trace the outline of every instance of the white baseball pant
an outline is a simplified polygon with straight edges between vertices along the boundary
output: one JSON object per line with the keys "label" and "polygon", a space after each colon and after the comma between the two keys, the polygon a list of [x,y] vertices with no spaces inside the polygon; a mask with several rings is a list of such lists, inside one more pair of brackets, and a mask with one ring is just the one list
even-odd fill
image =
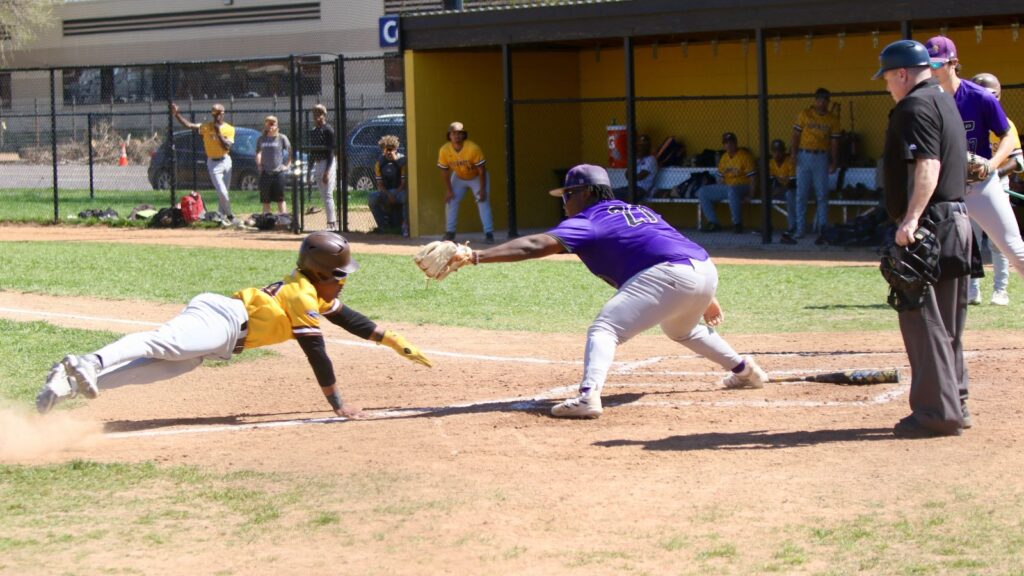
{"label": "white baseball pant", "polygon": [[[337,219],[334,198],[334,194],[336,186],[336,180],[337,162],[331,161],[329,171],[328,168],[328,160],[320,160],[314,163],[313,169],[313,173],[327,216],[328,227],[337,230]],[[324,172],[327,171],[327,183],[324,185]]]}
{"label": "white baseball pant", "polygon": [[1004,192],[999,177],[994,173],[988,179],[968,185],[965,201],[969,215],[987,234],[991,243],[1012,263],[1020,275],[1024,278],[1024,243],[1010,201],[1009,195]]}
{"label": "white baseball pant", "polygon": [[489,183],[490,173],[486,174],[486,198],[482,202],[478,200],[480,193],[480,178],[476,177],[467,180],[459,178],[453,171],[450,178],[454,198],[445,204],[446,220],[446,232],[454,233],[456,229],[459,206],[467,191],[472,191],[474,199],[477,203],[479,214],[484,232],[493,233],[493,218],[490,203],[491,196]]}
{"label": "white baseball pant", "polygon": [[585,351],[583,380],[580,386],[580,395],[585,396],[592,394],[600,395],[618,345],[658,324],[666,336],[729,370],[739,365],[743,358],[720,336],[700,322],[717,289],[718,277],[715,265],[709,259],[703,262],[694,260],[691,264],[659,264],[638,273],[624,284],[604,306],[589,329]]}
{"label": "white baseball pant", "polygon": [[212,293],[203,293],[193,298],[182,312],[155,330],[127,335],[93,353],[102,359],[104,367],[98,375],[98,387],[104,389],[133,384],[145,384],[173,378],[197,368],[206,357],[228,360],[237,346],[246,336],[243,326],[248,318],[244,303],[240,300]]}
{"label": "white baseball pant", "polygon": [[[996,244],[990,240],[989,245],[993,268],[993,291],[1006,291],[1009,279],[1009,261],[1007,257],[1002,254]],[[970,289],[972,293],[980,293],[980,279],[972,277]],[[1000,186],[1004,189],[1009,189],[1009,178],[1005,176],[1000,179]],[[974,221],[975,233],[980,236],[980,226]]]}
{"label": "white baseball pant", "polygon": [[232,164],[231,156],[226,155],[220,159],[207,159],[208,175],[218,195],[218,208],[220,213],[225,216],[233,215],[230,203],[229,190],[231,180]]}

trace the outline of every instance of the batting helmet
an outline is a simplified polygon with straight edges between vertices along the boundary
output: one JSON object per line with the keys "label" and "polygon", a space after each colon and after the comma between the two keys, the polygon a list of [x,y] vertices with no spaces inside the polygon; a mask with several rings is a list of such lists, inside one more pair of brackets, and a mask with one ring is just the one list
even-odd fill
{"label": "batting helmet", "polygon": [[303,241],[300,247],[297,263],[297,268],[315,281],[340,280],[358,269],[358,263],[352,258],[348,241],[338,233],[330,231],[319,231],[308,235]]}
{"label": "batting helmet", "polygon": [[930,57],[928,51],[922,43],[912,40],[898,40],[885,47],[879,56],[880,68],[871,79],[879,79],[885,71],[901,68],[907,68],[928,67],[930,63]]}
{"label": "batting helmet", "polygon": [[999,99],[1001,95],[1001,85],[997,77],[989,73],[982,73],[975,75],[972,79],[972,81],[992,93],[995,98]]}

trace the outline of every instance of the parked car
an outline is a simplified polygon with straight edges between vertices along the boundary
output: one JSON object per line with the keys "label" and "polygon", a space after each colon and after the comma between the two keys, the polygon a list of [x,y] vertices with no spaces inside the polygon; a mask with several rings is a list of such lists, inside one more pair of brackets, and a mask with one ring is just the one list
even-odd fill
{"label": "parked car", "polygon": [[[178,189],[212,189],[206,166],[207,159],[201,137],[190,130],[175,132],[174,137],[176,153],[176,184]],[[254,191],[258,189],[258,172],[255,159],[256,151],[256,141],[260,135],[259,131],[250,128],[236,127],[235,140],[230,152],[232,163],[232,177],[229,187],[234,190]],[[170,188],[171,174],[171,162],[168,142],[164,142],[156,152],[152,154],[147,176],[152,187],[157,190]],[[299,174],[306,174],[306,155],[302,154],[293,166],[299,167]]]}
{"label": "parked car", "polygon": [[398,136],[400,140],[399,153],[406,155],[405,120],[405,114],[386,114],[374,117],[359,124],[351,130],[346,141],[346,155],[349,168],[348,177],[348,183],[350,188],[358,190],[371,190],[375,188],[374,171],[374,165],[380,154],[378,142],[382,136],[390,134]]}

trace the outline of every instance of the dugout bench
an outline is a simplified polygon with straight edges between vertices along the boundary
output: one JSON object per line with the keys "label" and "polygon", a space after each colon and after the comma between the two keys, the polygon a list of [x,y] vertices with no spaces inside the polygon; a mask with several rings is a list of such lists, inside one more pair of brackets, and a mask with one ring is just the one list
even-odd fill
{"label": "dugout bench", "polygon": [[[694,174],[700,172],[716,172],[716,168],[706,167],[668,167],[659,169],[655,179],[654,190],[668,191],[689,179]],[[846,168],[842,185],[856,187],[861,186],[869,190],[876,190],[876,168]],[[842,222],[848,221],[848,209],[853,208],[860,210],[877,206],[879,199],[853,199],[829,198],[829,206],[840,207],[842,214]],[[696,228],[700,228],[703,219],[698,198],[659,197],[645,199],[643,203],[654,205],[667,204],[671,205],[690,204],[696,206]],[[607,169],[612,189],[628,186],[625,169]],[[772,200],[772,208],[784,218],[787,216],[785,200]],[[832,191],[837,188],[840,170],[829,175],[829,186]],[[747,200],[746,204],[757,206],[762,204],[761,197]],[[813,205],[816,201],[811,197],[808,204]],[[727,202],[721,202],[720,205],[727,206]]]}

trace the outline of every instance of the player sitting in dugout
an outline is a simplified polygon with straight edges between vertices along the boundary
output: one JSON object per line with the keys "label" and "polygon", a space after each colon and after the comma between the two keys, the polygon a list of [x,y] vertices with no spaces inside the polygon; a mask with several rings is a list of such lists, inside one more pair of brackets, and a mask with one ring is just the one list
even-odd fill
{"label": "player sitting in dugout", "polygon": [[91,399],[97,397],[101,389],[160,381],[184,374],[198,367],[205,358],[226,359],[247,349],[272,345],[291,339],[296,339],[308,359],[327,402],[338,416],[358,417],[360,409],[342,401],[331,361],[326,351],[320,324],[325,319],[359,337],[387,345],[403,357],[428,367],[432,366],[429,359],[397,333],[382,328],[338,299],[347,277],[358,269],[358,263],[352,258],[348,241],[336,232],[324,231],[310,234],[301,244],[296,269],[282,280],[261,288],[244,288],[229,297],[206,292],[194,297],[180,314],[153,331],[130,334],[90,354],[66,356],[53,366],[36,400],[38,412],[46,413],[59,401],[80,394]]}

